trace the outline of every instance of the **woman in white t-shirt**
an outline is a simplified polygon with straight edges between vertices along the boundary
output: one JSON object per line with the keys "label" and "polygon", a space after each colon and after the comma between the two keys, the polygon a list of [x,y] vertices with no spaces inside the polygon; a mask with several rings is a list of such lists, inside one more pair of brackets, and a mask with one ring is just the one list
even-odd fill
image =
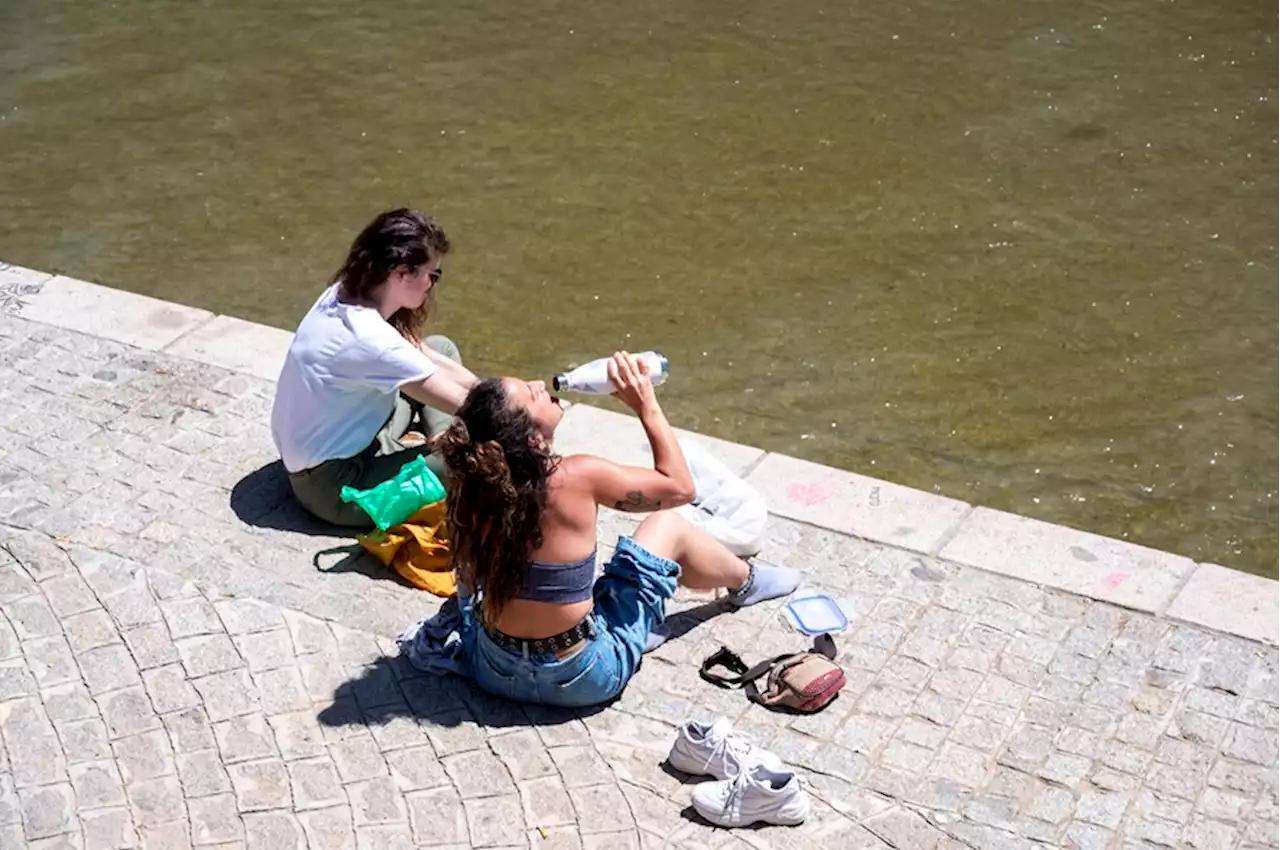
{"label": "woman in white t-shirt", "polygon": [[423,337],[433,289],[443,274],[441,263],[451,244],[434,218],[413,210],[399,209],[380,214],[357,237],[342,268],[302,321],[286,357],[278,383],[272,416],[272,431],[294,493],[302,505],[319,518],[339,525],[367,527],[373,524],[361,509],[338,498],[344,485],[364,490],[395,476],[405,463],[422,453],[443,481],[443,463],[430,453],[436,436],[444,431],[477,378],[463,366],[454,343],[442,336]]}

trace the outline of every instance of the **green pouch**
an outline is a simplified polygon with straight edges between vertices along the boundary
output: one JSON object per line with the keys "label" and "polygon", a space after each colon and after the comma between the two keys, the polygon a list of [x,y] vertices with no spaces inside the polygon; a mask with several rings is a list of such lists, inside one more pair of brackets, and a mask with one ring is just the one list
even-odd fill
{"label": "green pouch", "polygon": [[445,498],[445,490],[437,476],[429,469],[423,456],[419,455],[404,465],[395,477],[367,490],[360,491],[348,486],[342,488],[339,495],[343,502],[356,504],[366,512],[378,528],[384,531],[403,522],[424,507]]}

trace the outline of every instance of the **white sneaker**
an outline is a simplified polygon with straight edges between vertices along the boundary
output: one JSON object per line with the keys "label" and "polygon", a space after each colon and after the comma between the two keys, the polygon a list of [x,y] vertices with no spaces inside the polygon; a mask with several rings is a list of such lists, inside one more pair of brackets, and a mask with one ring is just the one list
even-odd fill
{"label": "white sneaker", "polygon": [[731,721],[722,716],[712,724],[693,720],[679,729],[667,761],[676,770],[692,775],[709,775],[721,780],[736,777],[745,769],[757,764],[764,764],[775,770],[782,770],[783,764],[777,756],[753,745],[743,736],[733,732]]}
{"label": "white sneaker", "polygon": [[692,793],[692,803],[696,811],[709,822],[722,827],[744,827],[760,822],[781,825],[798,825],[807,818],[810,808],[808,796],[796,775],[788,771],[776,771],[758,763],[731,780],[704,783],[695,787]]}

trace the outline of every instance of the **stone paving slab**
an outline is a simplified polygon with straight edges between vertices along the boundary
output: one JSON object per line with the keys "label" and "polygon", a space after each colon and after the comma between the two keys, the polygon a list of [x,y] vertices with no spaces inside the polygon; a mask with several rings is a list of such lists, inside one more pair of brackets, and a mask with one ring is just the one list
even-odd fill
{"label": "stone paving slab", "polygon": [[1167,610],[1167,616],[1271,644],[1277,644],[1277,624],[1280,620],[1280,598],[1274,581],[1211,564],[1199,564]]}
{"label": "stone paving slab", "polygon": [[769,454],[753,470],[747,479],[765,498],[773,514],[923,553],[935,553],[952,530],[972,509],[965,503],[884,481],[776,454]]}
{"label": "stone paving slab", "polygon": [[232,317],[220,315],[178,338],[164,349],[169,353],[272,381],[278,377],[293,337],[293,333]]}
{"label": "stone paving slab", "polygon": [[940,553],[943,558],[1149,612],[1164,611],[1195,567],[1190,559],[1141,546],[987,508],[978,508],[964,521]]}
{"label": "stone paving slab", "polygon": [[214,318],[210,312],[58,275],[50,278],[30,280],[34,288],[23,300],[22,314],[25,318],[152,350],[160,349]]}
{"label": "stone paving slab", "polygon": [[0,309],[12,313],[18,309],[18,300],[24,295],[26,290],[32,290],[53,276],[51,274],[0,261],[0,293],[4,293],[6,301],[0,302]]}
{"label": "stone paving slab", "polygon": [[[752,659],[802,645],[778,620],[779,603],[730,613],[711,595],[682,593],[672,607],[678,637],[651,656],[618,702],[586,713],[505,704],[456,679],[420,676],[394,654],[391,636],[439,603],[349,554],[350,538],[301,517],[288,498],[266,429],[272,384],[248,375],[8,316],[0,318],[0,651],[0,847],[166,847],[891,848],[1277,848],[1277,648],[785,517],[773,520],[764,556],[804,570],[807,584],[845,599],[856,616],[837,644],[850,684],[831,708],[813,717],[772,714],[699,680],[696,663],[723,644]],[[801,772],[815,802],[804,827],[727,831],[707,827],[688,810],[691,779],[663,769],[663,758],[679,721],[721,714]],[[601,551],[637,518],[602,512]]]}

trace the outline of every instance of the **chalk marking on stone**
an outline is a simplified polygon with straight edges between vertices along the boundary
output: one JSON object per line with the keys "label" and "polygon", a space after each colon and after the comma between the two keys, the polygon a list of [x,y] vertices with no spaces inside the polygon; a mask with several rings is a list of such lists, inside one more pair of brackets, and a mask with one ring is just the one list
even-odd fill
{"label": "chalk marking on stone", "polygon": [[1108,590],[1114,591],[1128,578],[1128,574],[1121,572],[1113,572],[1103,578],[1102,583]]}
{"label": "chalk marking on stone", "polygon": [[787,496],[790,501],[809,507],[825,502],[834,495],[834,488],[828,485],[820,484],[806,484],[796,483],[788,486],[787,491]]}

